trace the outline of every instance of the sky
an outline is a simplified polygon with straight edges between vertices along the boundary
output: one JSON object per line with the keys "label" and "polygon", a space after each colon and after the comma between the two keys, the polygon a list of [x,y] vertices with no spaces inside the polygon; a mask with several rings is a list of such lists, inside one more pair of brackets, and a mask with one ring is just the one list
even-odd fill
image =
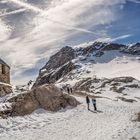
{"label": "sky", "polygon": [[35,80],[38,74],[40,68],[44,66],[51,55],[53,54],[61,48],[67,45],[73,46],[79,44],[96,40],[108,42],[116,42],[126,44],[137,42],[140,42],[140,0],[0,0],[0,57],[4,60],[10,65],[11,69],[11,84],[17,85],[22,84],[26,84],[30,79]]}

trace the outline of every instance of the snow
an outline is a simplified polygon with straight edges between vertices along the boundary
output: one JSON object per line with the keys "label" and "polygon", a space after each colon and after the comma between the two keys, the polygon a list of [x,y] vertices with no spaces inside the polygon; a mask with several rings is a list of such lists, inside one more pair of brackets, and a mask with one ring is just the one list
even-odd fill
{"label": "snow", "polygon": [[140,75],[138,71],[139,71],[140,67],[140,62],[135,56],[122,54],[120,52],[116,51],[108,51],[110,52],[106,52],[102,57],[98,57],[94,58],[93,56],[93,60],[97,63],[89,65],[89,71],[94,71],[95,75],[98,77],[103,77],[110,78],[122,76],[131,76],[135,78],[140,80]]}
{"label": "snow", "polygon": [[134,122],[131,120],[135,119],[135,113],[140,112],[140,107],[139,103],[132,104],[119,101],[118,102],[106,99],[97,99],[97,107],[99,112],[95,113],[91,104],[90,107],[92,111],[88,111],[85,102],[85,98],[81,97],[76,97],[82,104],[75,108],[73,108],[62,110],[56,113],[48,112],[44,110],[38,110],[31,114],[24,117],[19,117],[4,119],[0,119],[0,139],[3,140],[39,140],[37,139],[44,140],[59,140],[57,139],[64,140],[94,140],[92,139],[101,140],[120,140],[129,139],[134,136],[138,139],[140,139],[140,135],[139,123]]}
{"label": "snow", "polygon": [[[101,112],[96,113],[88,111],[86,109],[85,99],[81,97],[77,98],[82,104],[77,107],[77,108],[72,110],[71,115],[75,110],[75,115],[68,119],[63,122],[58,122],[57,126],[53,125],[57,136],[53,133],[45,134],[44,135],[50,137],[55,140],[55,139],[76,140],[94,140],[92,139],[99,140],[123,140],[127,139],[128,140],[134,137],[138,140],[140,139],[140,124],[133,121],[136,113],[140,112],[140,88],[129,88],[125,90],[123,94],[109,91],[109,87],[104,87],[106,88],[102,90],[102,94],[95,94],[104,98],[97,99],[97,107]],[[78,69],[74,70],[68,75],[58,81],[56,85],[64,85],[69,84],[73,86],[77,82],[86,78],[90,78],[97,77],[101,78],[104,77],[109,78],[129,76],[136,78],[138,80],[140,80],[140,75],[139,71],[140,67],[140,61],[139,56],[135,56],[128,54],[123,54],[118,51],[107,51],[104,55],[100,57],[96,57],[91,54],[88,56],[79,55],[77,59],[76,57],[75,63],[80,66]],[[123,97],[127,99],[132,99],[136,101],[132,103],[122,101],[116,97]],[[137,82],[134,80],[131,84],[135,84]],[[70,111],[69,109],[66,113],[67,116]],[[83,44],[82,47],[86,47],[84,46],[88,44]],[[89,93],[87,94],[93,95],[93,93]],[[44,140],[44,136],[40,137]],[[78,45],[77,48],[81,48]],[[53,127],[52,130],[54,133]],[[129,85],[129,83],[126,84]],[[120,85],[123,86],[123,84]],[[99,84],[101,83],[96,83]],[[62,117],[63,119],[63,114]]]}
{"label": "snow", "polygon": [[12,85],[2,82],[0,82],[0,85],[4,85],[12,87]]}
{"label": "snow", "polygon": [[[0,140],[64,140],[130,140],[133,136],[138,140],[140,139],[140,123],[133,121],[136,117],[136,113],[140,112],[140,89],[134,89],[126,88],[123,94],[109,91],[109,85],[102,89],[102,94],[95,94],[104,98],[97,98],[97,107],[99,111],[95,112],[91,103],[90,106],[91,111],[88,112],[84,97],[78,97],[73,95],[81,104],[74,108],[69,107],[60,111],[55,113],[51,112],[41,109],[35,110],[32,114],[22,117],[16,117],[4,119],[0,119]],[[56,86],[61,87],[67,84],[74,86],[76,82],[77,82],[86,78],[96,77],[103,78],[101,77],[111,78],[123,76],[131,76],[139,80],[140,80],[140,76],[139,72],[140,66],[140,57],[127,54],[123,54],[118,51],[107,51],[103,56],[97,57],[93,54],[86,56],[79,55],[73,62],[77,65],[79,65],[78,69],[74,70],[69,74],[57,81]],[[8,108],[10,108],[11,104],[4,101],[10,98],[25,93],[18,93],[18,91],[12,90],[14,92],[4,97],[0,98],[0,110],[2,111]],[[133,99],[137,101],[132,103],[122,101],[116,97],[123,97],[129,99]],[[94,43],[92,42],[73,47],[76,49],[88,46],[86,45],[91,45]],[[101,84],[97,83],[97,87]],[[92,95],[94,93],[86,93]],[[137,81],[133,81],[134,84]]]}
{"label": "snow", "polygon": [[11,104],[9,103],[0,103],[0,111],[10,110],[11,106]]}
{"label": "snow", "polygon": [[[42,109],[37,110],[30,115],[22,117],[16,117],[4,119],[0,119],[0,140],[47,140],[59,140],[57,139],[64,140],[94,140],[92,139],[99,140],[122,140],[129,139],[133,137],[140,139],[140,123],[132,121],[136,118],[136,113],[140,112],[140,97],[140,89],[131,90],[125,91],[128,95],[124,97],[130,99],[134,99],[138,102],[131,103],[125,102],[117,99],[116,97],[119,96],[123,98],[123,95],[115,93],[110,91],[110,92],[104,89],[103,93],[98,95],[105,98],[97,99],[97,104],[98,112],[94,112],[92,104],[90,106],[91,111],[88,112],[84,97],[78,97],[73,95],[81,104],[74,108],[69,107],[60,111],[55,113],[46,111]],[[21,93],[14,92],[7,96],[5,100],[11,97],[15,96]],[[10,107],[10,104],[4,103],[0,103],[0,109],[2,110],[4,106]],[[71,84],[75,83],[76,81],[74,78]],[[92,93],[87,93],[90,94]]]}
{"label": "snow", "polygon": [[83,48],[87,48],[85,47],[93,45],[94,41],[90,41],[92,42],[88,42],[81,44],[73,46],[74,49]]}
{"label": "snow", "polygon": [[117,50],[111,50],[113,51],[108,51],[104,52],[104,55],[97,57],[92,54],[91,54],[88,56],[79,55],[74,61],[76,65],[79,65],[79,68],[76,69],[71,72],[70,76],[68,75],[56,82],[58,83],[56,84],[60,83],[64,85],[65,84],[71,84],[72,86],[77,82],[85,78],[93,77],[104,78],[102,77],[109,78],[120,77],[129,76],[133,77],[138,80],[140,80],[140,75],[139,71],[140,67],[140,63],[139,56],[135,56],[128,54],[124,54],[120,52]]}

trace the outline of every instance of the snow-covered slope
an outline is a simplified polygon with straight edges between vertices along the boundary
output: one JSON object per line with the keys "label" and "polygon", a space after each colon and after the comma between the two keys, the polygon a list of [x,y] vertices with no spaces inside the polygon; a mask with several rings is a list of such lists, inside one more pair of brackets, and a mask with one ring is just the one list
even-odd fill
{"label": "snow-covered slope", "polygon": [[[101,44],[97,46],[95,44],[96,48],[97,49],[91,50],[94,49],[90,46],[88,50],[86,44],[80,46],[74,46],[74,50],[75,48],[77,51],[77,57],[71,61],[79,67],[69,73],[64,77],[63,77],[57,81],[57,83],[61,82],[73,84],[81,79],[91,77],[96,77],[100,78],[104,77],[109,78],[119,77],[130,76],[135,78],[136,79],[140,80],[140,76],[139,72],[140,66],[140,55],[138,55],[139,50],[140,46],[136,48],[135,46],[135,54],[131,51],[129,51],[132,50],[132,46],[131,44],[131,49],[129,48],[130,46],[126,47],[122,46],[119,48],[118,46],[114,49],[106,48],[104,45],[102,48]],[[85,52],[86,49],[86,54]],[[125,49],[125,53],[124,51]]]}
{"label": "snow-covered slope", "polygon": [[88,111],[85,102],[85,98],[77,97],[77,98],[82,104],[76,108],[68,110],[62,110],[56,113],[47,112],[43,110],[38,110],[30,115],[23,117],[9,118],[5,120],[0,120],[0,139],[3,140],[47,140],[59,140],[57,139],[64,140],[94,140],[92,139],[101,140],[129,140],[134,137],[138,140],[140,139],[140,135],[139,124],[138,122],[133,122],[136,116],[134,115],[139,111],[139,104],[137,103],[133,104],[127,103],[121,101],[117,102],[107,99],[97,99],[97,107],[99,111],[95,113],[91,104],[90,107],[91,111]]}

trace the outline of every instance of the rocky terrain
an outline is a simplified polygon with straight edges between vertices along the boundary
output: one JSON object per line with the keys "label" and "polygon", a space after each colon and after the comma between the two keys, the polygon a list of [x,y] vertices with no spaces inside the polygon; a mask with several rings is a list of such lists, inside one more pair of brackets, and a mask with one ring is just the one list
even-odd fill
{"label": "rocky terrain", "polygon": [[77,67],[70,61],[74,59],[76,54],[75,50],[70,47],[66,46],[67,47],[62,48],[59,52],[52,56],[45,66],[41,69],[40,70],[39,75],[34,85],[35,86],[42,85],[46,83],[51,84],[49,83],[54,83],[62,77],[64,76],[71,71]]}
{"label": "rocky terrain", "polygon": [[[69,78],[66,78],[67,79],[69,79],[74,76],[73,75],[74,71],[78,74],[78,73],[82,73],[81,71],[83,67],[88,67],[90,62],[90,65],[94,65],[98,63],[105,63],[110,62],[115,59],[118,58],[122,58],[127,57],[131,58],[134,57],[138,60],[140,59],[139,54],[140,56],[140,43],[138,43],[131,45],[125,46],[127,45],[109,43],[95,42],[93,43],[91,43],[73,47],[69,47],[67,46],[63,48],[51,57],[44,67],[40,69],[39,75],[35,82],[34,86],[37,86],[42,85],[46,83],[50,84],[51,83],[55,83],[60,80],[61,80],[61,83],[65,79],[64,77],[70,75]],[[89,69],[86,70],[86,73],[93,73],[94,67],[92,71]],[[103,58],[106,57],[108,58]]]}
{"label": "rocky terrain", "polygon": [[[0,111],[0,115],[1,117],[16,116],[23,116],[29,114],[30,114],[37,109],[41,108],[50,111],[57,111],[65,108],[69,106],[74,107],[76,107],[79,103],[75,98],[61,92],[58,88],[53,85],[45,85],[36,88],[32,90],[27,92],[23,92],[22,94],[16,94],[11,96],[7,96],[5,99],[3,106],[4,110]],[[10,104],[10,106],[6,105],[9,104]]]}
{"label": "rocky terrain", "polygon": [[[126,68],[130,64],[135,62],[138,65],[140,62],[140,44],[138,43],[131,45],[125,46],[127,45],[109,43],[96,42],[72,47],[67,46],[63,48],[51,57],[50,58],[44,67],[40,69],[39,74],[31,90],[27,89],[23,90],[23,87],[18,87],[16,88],[19,93],[11,96],[12,93],[8,96],[4,96],[3,92],[1,92],[3,96],[2,103],[4,100],[4,105],[2,110],[0,113],[2,117],[7,115],[14,116],[22,116],[28,114],[30,114],[38,108],[42,108],[49,111],[57,111],[68,106],[72,106],[76,107],[79,103],[76,99],[66,94],[67,90],[66,91],[67,87],[72,87],[73,91],[73,94],[78,93],[81,95],[89,94],[98,97],[111,99],[116,101],[119,100],[132,103],[140,101],[139,95],[140,85],[140,81],[135,77],[131,74],[125,75],[120,76],[117,71],[117,77],[113,74],[110,78],[110,73],[113,66],[116,67],[115,70],[121,68],[120,73],[124,72],[122,70],[122,66]],[[105,77],[99,76],[102,74],[98,73],[101,69],[104,73]],[[111,63],[108,68],[106,73],[106,66]],[[3,89],[5,93],[6,92],[12,92]],[[65,91],[62,94],[61,90]],[[103,67],[97,67],[98,65]],[[109,76],[105,76],[109,73]],[[54,84],[57,86],[55,88]]]}
{"label": "rocky terrain", "polygon": [[137,80],[132,77],[116,77],[118,78],[113,78],[109,79],[105,78],[100,79],[94,78],[93,79],[91,78],[84,79],[79,82],[76,83],[74,87],[74,90],[86,91],[87,92],[92,92],[96,94],[101,94],[101,91],[107,89],[105,88],[109,88],[109,90],[115,92],[123,94],[127,88],[127,90],[131,89],[129,88],[140,89],[140,81]]}

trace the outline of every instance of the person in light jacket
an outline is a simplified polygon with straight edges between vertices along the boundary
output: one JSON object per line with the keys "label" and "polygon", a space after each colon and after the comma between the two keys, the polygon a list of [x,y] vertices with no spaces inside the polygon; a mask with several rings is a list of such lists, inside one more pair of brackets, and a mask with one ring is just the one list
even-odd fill
{"label": "person in light jacket", "polygon": [[94,110],[97,111],[96,103],[96,99],[92,98],[92,102],[94,107]]}

